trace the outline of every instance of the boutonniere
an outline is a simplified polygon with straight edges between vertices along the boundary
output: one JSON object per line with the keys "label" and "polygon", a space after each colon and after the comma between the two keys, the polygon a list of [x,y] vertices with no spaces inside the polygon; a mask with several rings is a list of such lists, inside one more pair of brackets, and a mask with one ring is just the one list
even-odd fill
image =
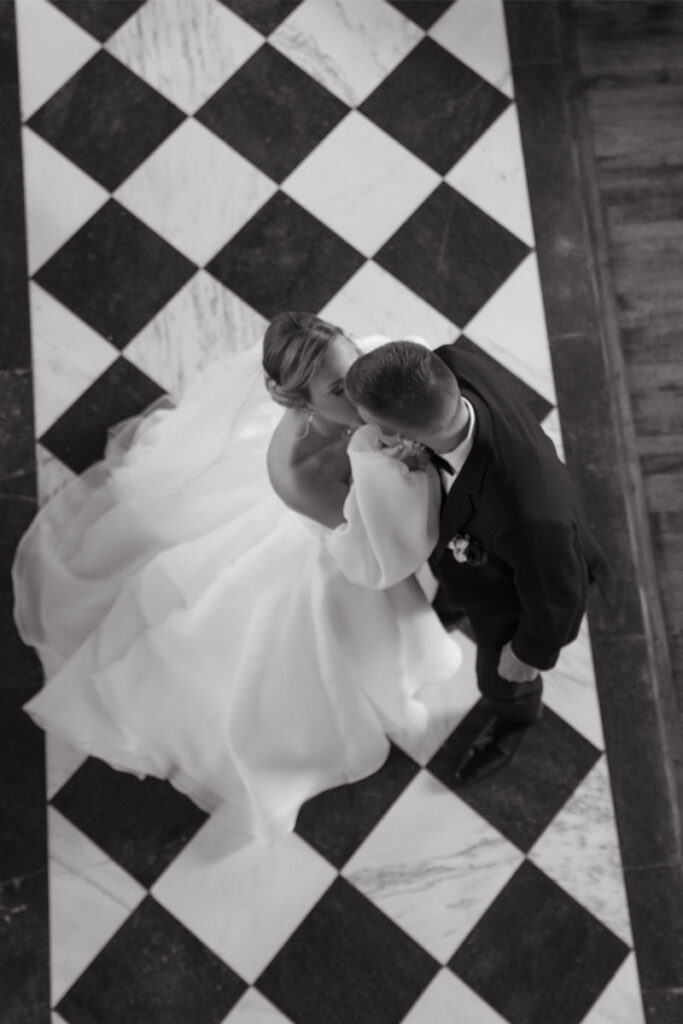
{"label": "boutonniere", "polygon": [[485,564],[488,556],[481,543],[477,538],[472,537],[468,534],[456,534],[451,540],[448,545],[452,552],[455,560],[460,563],[465,563],[476,566]]}

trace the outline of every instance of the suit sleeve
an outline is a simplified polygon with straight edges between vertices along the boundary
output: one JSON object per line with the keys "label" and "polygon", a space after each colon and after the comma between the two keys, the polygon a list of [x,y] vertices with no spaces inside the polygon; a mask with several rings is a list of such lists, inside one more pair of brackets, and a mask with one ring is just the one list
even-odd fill
{"label": "suit sleeve", "polygon": [[517,524],[507,530],[496,539],[494,552],[512,568],[521,611],[518,629],[512,640],[512,650],[522,661],[541,670],[553,667],[558,659],[561,648],[574,639],[585,607],[587,574],[583,558],[576,542],[572,523],[553,520],[533,520]]}

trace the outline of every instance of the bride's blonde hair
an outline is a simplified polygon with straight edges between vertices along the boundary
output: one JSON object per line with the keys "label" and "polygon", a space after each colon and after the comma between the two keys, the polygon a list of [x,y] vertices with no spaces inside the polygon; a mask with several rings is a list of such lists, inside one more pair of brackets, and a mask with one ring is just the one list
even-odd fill
{"label": "bride's blonde hair", "polygon": [[332,325],[312,314],[299,312],[285,312],[274,317],[265,333],[263,345],[263,364],[267,389],[276,402],[289,408],[303,408],[309,399],[308,385],[320,366],[330,342],[336,337],[344,334],[342,329]]}

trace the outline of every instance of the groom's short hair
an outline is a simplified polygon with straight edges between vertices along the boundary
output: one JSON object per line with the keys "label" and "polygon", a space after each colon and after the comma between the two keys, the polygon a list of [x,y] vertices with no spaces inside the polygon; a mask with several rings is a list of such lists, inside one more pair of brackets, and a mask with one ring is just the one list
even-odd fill
{"label": "groom's short hair", "polygon": [[426,346],[408,341],[393,341],[385,344],[362,356],[352,365],[345,380],[345,389],[348,397],[355,404],[381,418],[416,429],[429,429],[460,399],[460,390],[456,379],[445,363]]}

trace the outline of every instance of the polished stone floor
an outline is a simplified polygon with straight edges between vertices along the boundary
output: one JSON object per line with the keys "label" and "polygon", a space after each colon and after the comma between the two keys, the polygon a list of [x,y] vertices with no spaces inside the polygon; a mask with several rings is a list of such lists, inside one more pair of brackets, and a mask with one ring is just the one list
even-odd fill
{"label": "polished stone floor", "polygon": [[[22,0],[16,4],[39,499],[42,503],[101,455],[107,428],[166,393],[177,395],[214,356],[258,343],[269,317],[285,308],[308,308],[355,334],[420,335],[433,347],[451,341],[479,347],[500,367],[563,452],[503,7],[500,1],[299,0]],[[472,644],[462,635],[465,658],[457,690],[435,701],[428,739],[396,749],[377,776],[325,794],[305,806],[292,837],[269,850],[223,830],[165,783],[137,781],[50,739],[46,748],[52,1024],[116,1024],[141,1020],[201,1024],[400,1024],[642,1024],[643,1016],[588,629],[588,625],[546,678],[546,715],[507,772],[470,790],[453,790],[450,750],[476,699]]]}

